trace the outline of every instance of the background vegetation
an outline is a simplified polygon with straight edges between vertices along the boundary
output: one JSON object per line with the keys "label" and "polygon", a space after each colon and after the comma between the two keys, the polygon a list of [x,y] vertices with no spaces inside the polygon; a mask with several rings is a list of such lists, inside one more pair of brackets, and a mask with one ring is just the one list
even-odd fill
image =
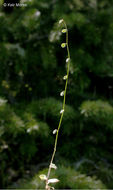
{"label": "background vegetation", "polygon": [[[61,0],[22,0],[19,2],[28,4],[24,7],[3,7],[3,1],[0,1],[0,169],[0,188],[43,188],[43,184],[39,179],[38,175],[47,171],[48,166],[53,148],[54,140],[54,136],[52,132],[57,126],[59,119],[59,111],[62,106],[62,99],[59,95],[64,87],[64,82],[61,78],[65,75],[66,69],[65,61],[66,55],[66,51],[61,49],[60,45],[64,38],[61,34],[61,29],[58,25],[58,21],[63,18],[67,23],[69,30],[69,41],[71,60],[70,76],[67,94],[66,108],[62,125],[55,162],[58,167],[58,170],[52,172],[52,176],[57,177],[60,181],[56,187],[60,189],[67,188],[76,189],[113,188],[113,97],[113,0]],[[4,0],[4,2],[16,2],[12,1]]]}

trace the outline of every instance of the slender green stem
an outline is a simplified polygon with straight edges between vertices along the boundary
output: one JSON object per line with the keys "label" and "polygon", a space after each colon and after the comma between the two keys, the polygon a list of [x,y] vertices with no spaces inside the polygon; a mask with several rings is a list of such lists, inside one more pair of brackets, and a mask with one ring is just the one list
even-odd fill
{"label": "slender green stem", "polygon": [[[69,44],[68,43],[68,31],[67,26],[64,20],[63,21],[66,31],[66,44],[67,52],[68,56],[67,57],[69,60],[67,63],[67,77],[65,85],[64,96],[62,109],[65,111],[66,94],[68,81],[69,74],[70,60]],[[50,163],[47,176],[46,185],[45,189],[48,190],[49,190],[48,184],[48,180],[50,175],[51,169],[51,165],[53,162],[55,156],[57,145],[59,132],[61,125],[63,117],[64,112],[62,112],[60,118],[57,131],[55,141],[54,148]]]}

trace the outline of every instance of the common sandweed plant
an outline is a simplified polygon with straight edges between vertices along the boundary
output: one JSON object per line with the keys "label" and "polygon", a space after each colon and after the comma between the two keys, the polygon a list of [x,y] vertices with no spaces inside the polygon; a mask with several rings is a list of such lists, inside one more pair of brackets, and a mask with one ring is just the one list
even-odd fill
{"label": "common sandweed plant", "polygon": [[39,176],[41,180],[44,180],[45,182],[45,189],[48,190],[53,189],[55,188],[49,185],[55,183],[59,182],[59,179],[54,178],[50,179],[50,175],[52,167],[53,169],[57,169],[57,166],[53,163],[56,151],[57,145],[58,140],[59,132],[61,125],[63,117],[65,111],[66,97],[67,88],[69,75],[70,63],[70,55],[68,39],[68,29],[66,23],[62,18],[59,22],[59,23],[62,27],[62,28],[61,32],[65,34],[66,36],[66,40],[61,45],[62,48],[66,48],[67,52],[66,62],[67,66],[67,72],[65,76],[63,76],[63,80],[65,80],[65,85],[64,89],[60,94],[60,96],[63,96],[63,103],[62,107],[60,111],[60,117],[58,125],[58,128],[53,130],[53,134],[56,135],[55,140],[54,147],[50,162],[47,175],[42,174]]}

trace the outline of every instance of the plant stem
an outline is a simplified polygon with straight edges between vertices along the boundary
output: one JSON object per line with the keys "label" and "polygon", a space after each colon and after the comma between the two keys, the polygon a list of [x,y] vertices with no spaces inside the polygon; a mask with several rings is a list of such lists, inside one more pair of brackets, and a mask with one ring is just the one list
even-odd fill
{"label": "plant stem", "polygon": [[[50,163],[47,176],[46,185],[45,189],[47,190],[51,189],[48,187],[48,180],[50,175],[51,169],[51,165],[53,162],[55,156],[57,145],[59,132],[61,125],[63,117],[64,112],[62,112],[60,118],[57,131],[55,141],[54,148]],[[65,105],[66,97],[67,87],[69,74],[70,60],[69,43],[68,45],[68,31],[67,26],[64,20],[63,21],[64,25],[66,29],[66,44],[67,52],[69,60],[67,63],[67,77],[65,85],[64,96],[62,109],[65,111]]]}

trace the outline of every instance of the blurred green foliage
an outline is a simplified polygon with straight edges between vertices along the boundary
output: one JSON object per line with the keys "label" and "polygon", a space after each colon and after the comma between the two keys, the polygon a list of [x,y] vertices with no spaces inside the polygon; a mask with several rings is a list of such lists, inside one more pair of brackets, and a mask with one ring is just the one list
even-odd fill
{"label": "blurred green foliage", "polygon": [[[101,181],[96,179],[96,177],[91,178],[90,176],[86,176],[85,174],[81,174],[80,172],[76,172],[75,170],[70,168],[70,167],[67,168],[63,166],[60,166],[58,170],[54,171],[52,171],[51,178],[55,178],[60,179],[60,182],[55,185],[54,185],[56,189],[85,189],[83,188],[90,189],[98,189],[96,188],[102,189],[106,189],[106,187]],[[27,181],[23,183],[23,184],[19,186],[20,190],[22,188],[26,189],[30,188],[31,189],[44,189],[44,184],[39,178],[40,173],[46,174],[47,173],[47,169],[42,170],[44,171],[39,172],[39,174],[34,176],[29,183],[28,181]]]}
{"label": "blurred green foliage", "polygon": [[[57,171],[51,174],[59,178],[60,182],[56,187],[59,188],[85,188],[89,189],[96,188],[112,188],[113,184],[112,180],[113,176],[113,160],[112,156],[113,152],[112,144],[113,140],[113,48],[113,0],[61,0],[29,0],[21,0],[20,3],[26,3],[28,6],[22,7],[7,8],[3,7],[3,1],[0,1],[0,97],[0,159],[1,163],[0,178],[0,188],[6,188],[16,183],[16,188],[23,187],[36,188],[37,184],[42,185],[38,177],[39,171],[47,167],[53,149],[54,139],[52,132],[57,127],[60,115],[60,111],[62,106],[62,97],[59,96],[64,87],[63,77],[66,73],[66,69],[65,60],[67,55],[64,49],[61,49],[60,44],[64,41],[65,37],[61,35],[61,26],[59,26],[58,21],[63,18],[67,23],[69,31],[69,41],[71,60],[70,75],[66,103],[67,103],[65,111],[61,130],[58,143],[58,147],[55,162],[60,164]],[[17,181],[21,178],[25,183],[21,182],[19,187]],[[67,166],[61,166],[65,161]],[[41,163],[44,167],[39,167]],[[71,165],[75,170],[70,168]]]}
{"label": "blurred green foliage", "polygon": [[83,114],[86,119],[86,120],[90,121],[89,120],[93,121],[93,123],[99,124],[101,127],[101,125],[103,126],[107,126],[109,128],[113,129],[113,107],[108,103],[104,101],[98,100],[96,101],[84,101],[82,105],[81,106],[81,114]]}

